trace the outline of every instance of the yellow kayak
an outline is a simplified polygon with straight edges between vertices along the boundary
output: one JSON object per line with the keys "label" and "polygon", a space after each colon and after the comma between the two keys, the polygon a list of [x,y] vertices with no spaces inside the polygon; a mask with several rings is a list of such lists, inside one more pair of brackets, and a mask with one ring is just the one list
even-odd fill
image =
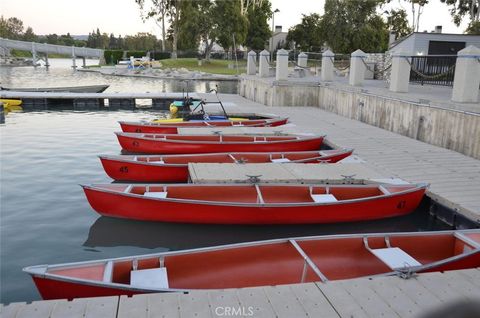
{"label": "yellow kayak", "polygon": [[8,113],[8,112],[13,111],[21,111],[23,107],[19,106],[22,104],[22,101],[20,100],[6,99],[0,99],[0,101],[3,105],[4,111]]}

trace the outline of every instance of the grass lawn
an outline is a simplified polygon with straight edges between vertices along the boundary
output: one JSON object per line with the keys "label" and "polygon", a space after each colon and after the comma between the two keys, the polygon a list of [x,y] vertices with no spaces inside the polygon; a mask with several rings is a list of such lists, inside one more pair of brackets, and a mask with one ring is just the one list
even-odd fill
{"label": "grass lawn", "polygon": [[[216,74],[235,75],[237,74],[236,65],[235,60],[210,60],[210,62],[203,60],[201,66],[198,65],[198,60],[195,58],[180,58],[175,60],[171,59],[159,60],[162,64],[162,68],[185,68],[189,70],[195,71],[199,71]],[[238,60],[238,74],[244,73],[246,70],[246,60]],[[233,68],[228,68],[229,63],[233,65]]]}

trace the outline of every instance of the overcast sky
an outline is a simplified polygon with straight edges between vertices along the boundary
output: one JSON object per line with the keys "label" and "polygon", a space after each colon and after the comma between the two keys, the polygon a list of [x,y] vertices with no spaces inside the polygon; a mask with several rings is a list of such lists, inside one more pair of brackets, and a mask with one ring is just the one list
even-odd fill
{"label": "overcast sky", "polygon": [[[0,0],[0,12],[6,18],[14,16],[19,18],[23,21],[25,26],[31,26],[36,34],[48,34],[52,33],[63,34],[69,32],[73,35],[86,35],[98,26],[101,32],[112,33],[116,35],[132,35],[138,32],[149,32],[160,36],[160,29],[152,22],[143,23],[140,17],[140,12],[135,0],[6,0]],[[281,11],[275,14],[275,25],[282,25],[284,31],[301,21],[301,13],[323,13],[324,0],[271,0],[273,9],[277,8]],[[426,6],[420,22],[420,31],[426,30],[431,31],[437,25],[443,25],[443,33],[462,33],[468,24],[466,20],[459,28],[453,24],[447,7],[438,0],[430,0],[430,3]],[[389,7],[396,7],[403,6],[410,14],[410,7],[402,0],[393,0]]]}

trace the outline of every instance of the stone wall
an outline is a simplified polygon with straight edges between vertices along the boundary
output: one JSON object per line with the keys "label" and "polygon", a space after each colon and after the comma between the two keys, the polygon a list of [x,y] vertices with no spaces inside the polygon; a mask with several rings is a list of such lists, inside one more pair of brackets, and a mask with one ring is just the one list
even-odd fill
{"label": "stone wall", "polygon": [[256,79],[242,78],[240,82],[239,94],[248,99],[270,106],[315,106],[325,110],[397,133],[408,137],[456,151],[475,158],[480,159],[480,138],[474,136],[480,136],[480,115],[414,103],[377,95],[330,86],[319,86],[312,83],[296,84],[277,82],[270,83]]}

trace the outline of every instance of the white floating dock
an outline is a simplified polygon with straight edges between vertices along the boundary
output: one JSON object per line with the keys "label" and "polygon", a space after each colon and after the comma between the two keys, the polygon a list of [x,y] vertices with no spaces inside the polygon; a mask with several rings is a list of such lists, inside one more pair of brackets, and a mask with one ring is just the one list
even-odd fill
{"label": "white floating dock", "polygon": [[136,295],[132,297],[122,296],[76,299],[72,301],[61,300],[37,301],[30,304],[14,303],[0,307],[1,318],[55,318],[59,317],[78,318],[124,318],[177,317],[212,318],[225,317],[225,310],[240,312],[237,316],[275,318],[310,318],[314,317],[331,318],[415,317],[441,309],[458,302],[477,304],[480,300],[480,269],[463,270],[420,274],[409,279],[404,279],[394,276],[389,277],[363,278],[321,283],[310,283],[235,289],[195,291],[187,294],[177,293],[148,294]]}
{"label": "white floating dock", "polygon": [[286,163],[261,163],[243,164],[221,163],[189,163],[189,172],[190,178],[193,183],[224,183],[249,182],[249,176],[260,176],[260,182],[272,183],[277,182],[300,183],[327,183],[363,182],[368,181],[372,182],[395,183],[405,183],[404,181],[372,167],[366,163],[362,163],[358,158],[358,162],[327,164],[308,164]]}

